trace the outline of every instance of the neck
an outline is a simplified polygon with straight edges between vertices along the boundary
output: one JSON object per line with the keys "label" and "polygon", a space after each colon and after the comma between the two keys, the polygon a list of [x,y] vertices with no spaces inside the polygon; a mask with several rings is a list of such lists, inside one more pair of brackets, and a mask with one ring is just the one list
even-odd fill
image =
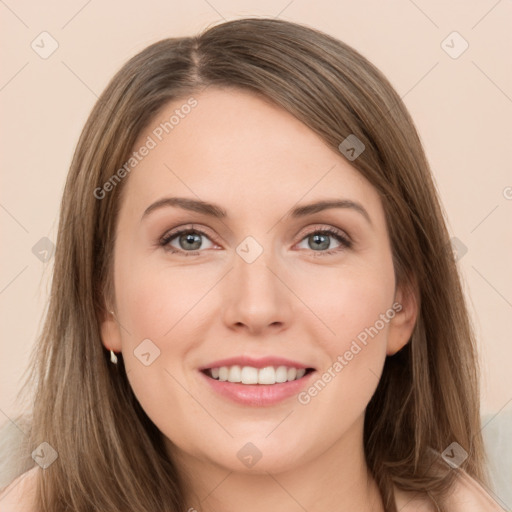
{"label": "neck", "polygon": [[245,512],[261,512],[261,510],[279,510],[283,512],[293,512],[304,510],[309,512],[340,511],[379,512],[384,510],[378,488],[368,469],[364,456],[362,435],[363,417],[352,428],[321,454],[309,452],[300,457],[300,465],[296,464],[284,471],[275,471],[257,463],[252,470],[240,471],[236,468],[220,466],[210,459],[195,457],[180,450],[168,441],[167,445],[171,456],[186,483],[186,510],[205,512],[221,511],[226,512],[233,512],[241,510]]}

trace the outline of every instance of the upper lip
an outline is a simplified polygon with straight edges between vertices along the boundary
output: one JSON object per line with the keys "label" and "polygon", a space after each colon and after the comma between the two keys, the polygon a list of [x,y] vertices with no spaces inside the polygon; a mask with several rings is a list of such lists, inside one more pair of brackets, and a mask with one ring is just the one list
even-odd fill
{"label": "upper lip", "polygon": [[285,366],[299,369],[303,368],[305,369],[313,367],[296,361],[281,357],[272,356],[268,356],[260,358],[255,358],[248,356],[237,356],[212,362],[199,368],[199,370],[203,370],[225,366],[232,366],[237,365],[242,366],[248,366],[258,368],[262,368],[272,366],[276,367],[279,366]]}

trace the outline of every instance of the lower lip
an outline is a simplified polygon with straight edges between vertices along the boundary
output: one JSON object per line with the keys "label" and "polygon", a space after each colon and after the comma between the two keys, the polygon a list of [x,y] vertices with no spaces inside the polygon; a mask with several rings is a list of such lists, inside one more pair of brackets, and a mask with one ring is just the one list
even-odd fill
{"label": "lower lip", "polygon": [[212,378],[200,371],[202,378],[204,378],[214,391],[227,398],[237,403],[252,406],[268,406],[276,404],[298,394],[309,382],[316,371],[312,371],[301,378],[297,380],[269,385],[263,385],[259,384],[253,385],[249,385],[238,383],[233,383],[226,381],[220,381]]}

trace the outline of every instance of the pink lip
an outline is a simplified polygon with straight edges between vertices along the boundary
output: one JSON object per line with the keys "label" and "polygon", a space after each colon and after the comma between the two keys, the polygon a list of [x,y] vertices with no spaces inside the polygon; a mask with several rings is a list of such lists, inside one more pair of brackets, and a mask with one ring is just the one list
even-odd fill
{"label": "pink lip", "polygon": [[199,370],[202,370],[214,368],[218,368],[224,366],[229,366],[238,365],[242,367],[245,366],[249,366],[257,368],[262,368],[270,366],[275,366],[273,367],[282,366],[293,367],[299,369],[303,368],[306,369],[311,367],[295,361],[284,358],[269,356],[257,359],[247,356],[239,356],[215,361],[199,368]]}
{"label": "pink lip", "polygon": [[226,381],[219,381],[210,377],[202,371],[198,373],[211,387],[214,391],[227,398],[237,403],[248,406],[270,406],[278,403],[297,394],[311,381],[311,377],[316,374],[316,370],[310,373],[297,380],[269,385],[259,384],[249,385],[238,383],[233,383]]}

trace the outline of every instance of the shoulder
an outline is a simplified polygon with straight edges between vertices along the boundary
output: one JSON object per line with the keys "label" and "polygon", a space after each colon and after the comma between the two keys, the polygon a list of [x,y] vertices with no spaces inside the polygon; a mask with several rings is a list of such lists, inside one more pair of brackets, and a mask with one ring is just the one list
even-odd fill
{"label": "shoulder", "polygon": [[489,491],[485,489],[478,482],[463,471],[459,469],[457,479],[447,495],[444,502],[455,512],[461,511],[462,512],[504,512],[504,510],[491,495]]}
{"label": "shoulder", "polygon": [[401,512],[437,512],[437,509],[435,505],[427,495],[423,493],[408,491],[403,490],[395,487],[395,496],[396,508]]}
{"label": "shoulder", "polygon": [[36,466],[18,477],[0,492],[0,512],[35,512],[35,507],[33,502],[35,495],[35,491],[39,474],[40,468]]}
{"label": "shoulder", "polygon": [[[440,504],[447,510],[451,512],[505,512],[499,505],[485,489],[465,472],[460,471],[452,486]],[[403,512],[437,512],[438,507],[427,494],[404,491],[395,487],[395,497],[397,509]]]}

